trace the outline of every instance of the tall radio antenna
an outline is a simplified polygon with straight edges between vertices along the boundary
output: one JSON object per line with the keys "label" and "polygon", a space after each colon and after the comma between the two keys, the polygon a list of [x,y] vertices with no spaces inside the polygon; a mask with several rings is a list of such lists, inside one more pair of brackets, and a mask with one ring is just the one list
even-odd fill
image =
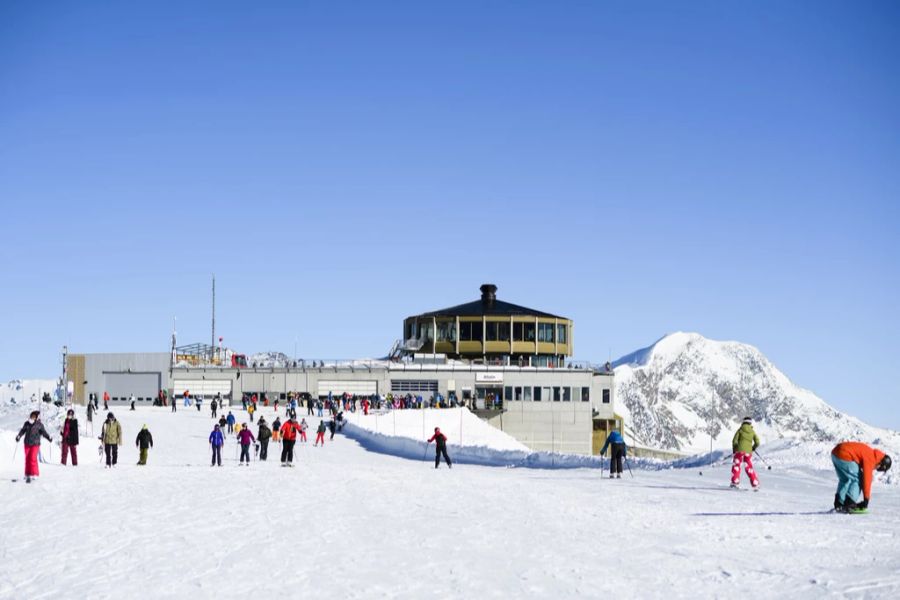
{"label": "tall radio antenna", "polygon": [[211,344],[210,344],[213,354],[215,351],[216,344],[215,341],[215,276],[213,273],[212,280],[212,325]]}

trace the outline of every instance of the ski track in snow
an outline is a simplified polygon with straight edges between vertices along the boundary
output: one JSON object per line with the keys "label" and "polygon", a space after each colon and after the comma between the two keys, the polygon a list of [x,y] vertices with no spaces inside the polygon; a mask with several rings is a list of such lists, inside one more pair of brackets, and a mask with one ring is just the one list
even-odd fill
{"label": "ski track in snow", "polygon": [[[322,449],[298,443],[294,469],[279,468],[280,445],[270,443],[270,461],[238,469],[233,436],[225,443],[223,468],[210,468],[206,439],[213,424],[206,405],[201,413],[180,407],[175,415],[163,408],[113,409],[122,423],[125,441],[116,470],[102,469],[95,440],[82,436],[78,468],[59,466],[59,447],[53,444],[53,464],[41,464],[41,478],[33,485],[22,482],[22,447],[12,463],[12,430],[0,429],[0,598],[59,598],[213,597],[258,593],[314,594],[316,598],[566,598],[599,596],[689,598],[749,594],[755,598],[836,596],[894,598],[900,594],[900,489],[875,483],[870,515],[858,516],[826,514],[835,490],[833,476],[826,471],[780,465],[768,472],[760,464],[761,493],[729,490],[729,464],[670,470],[638,470],[620,480],[600,479],[598,469],[530,469],[464,465],[434,470],[432,450],[424,462],[369,452],[340,433]],[[146,467],[138,467],[134,439],[143,423],[149,424],[155,442]],[[247,414],[232,408],[240,423]],[[87,419],[78,408],[82,430]],[[319,419],[307,418],[313,431]],[[271,409],[262,410],[271,424]]]}

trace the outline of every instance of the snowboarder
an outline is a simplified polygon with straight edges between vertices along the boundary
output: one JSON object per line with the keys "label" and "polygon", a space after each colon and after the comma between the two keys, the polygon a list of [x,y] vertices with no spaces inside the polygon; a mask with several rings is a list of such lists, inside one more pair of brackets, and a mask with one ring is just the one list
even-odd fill
{"label": "snowboarder", "polygon": [[838,479],[838,485],[834,500],[834,509],[838,512],[857,512],[866,510],[870,499],[873,475],[872,471],[886,472],[891,466],[891,458],[883,452],[860,442],[842,442],[835,446],[831,455],[832,460]]}
{"label": "snowboarder", "polygon": [[265,421],[264,417],[262,415],[258,421],[258,431],[257,438],[259,442],[259,460],[264,461],[267,459],[267,449],[269,441],[272,436],[272,432]]}
{"label": "snowboarder", "polygon": [[281,460],[282,466],[291,466],[293,458],[293,450],[299,428],[294,418],[291,418],[283,424],[280,431],[283,441]]}
{"label": "snowboarder", "polygon": [[224,437],[219,424],[216,424],[209,437],[209,441],[212,452],[212,461],[211,466],[222,466],[221,450],[224,443]]}
{"label": "snowboarder", "polygon": [[24,437],[25,466],[25,473],[26,483],[30,483],[32,479],[39,476],[38,457],[42,436],[52,443],[52,439],[47,432],[40,420],[40,415],[39,411],[32,411],[28,420],[23,425],[15,439],[17,442]]}
{"label": "snowboarder", "polygon": [[214,398],[211,402],[210,406],[211,410],[211,417],[215,419],[217,415],[218,401]]}
{"label": "snowboarder", "polygon": [[115,418],[113,413],[109,412],[106,420],[103,425],[100,438],[104,445],[106,460],[106,468],[112,468],[117,464],[118,452],[118,447],[122,442],[122,430],[120,424]]}
{"label": "snowboarder", "polygon": [[139,458],[138,465],[147,465],[148,449],[153,447],[153,440],[152,436],[145,423],[136,438],[136,445],[139,449]]}
{"label": "snowboarder", "polygon": [[78,423],[73,409],[69,409],[65,420],[61,430],[61,439],[62,461],[63,466],[67,464],[67,456],[71,451],[72,465],[77,467],[77,446],[79,443],[79,436]]}
{"label": "snowboarder", "polygon": [[436,444],[435,465],[435,469],[439,468],[440,460],[442,454],[449,469],[452,468],[452,463],[448,455],[446,445],[447,439],[445,435],[440,431],[439,427],[435,427],[433,436],[426,441],[430,444],[433,440]]}
{"label": "snowboarder", "polygon": [[627,458],[627,447],[623,438],[618,431],[613,430],[609,435],[600,451],[601,456],[605,456],[605,453],[608,446],[611,446],[610,472],[609,478],[621,478],[623,461]]}
{"label": "snowboarder", "polygon": [[320,421],[317,430],[317,436],[315,441],[314,446],[318,446],[320,442],[323,447],[324,445],[324,436],[326,429],[326,425],[324,419]]}
{"label": "snowboarder", "polygon": [[746,417],[742,420],[742,424],[735,434],[733,438],[732,446],[734,455],[733,456],[731,488],[739,488],[741,464],[746,463],[746,473],[755,492],[759,487],[759,480],[752,463],[752,453],[756,450],[760,443],[759,438],[755,432],[752,425],[752,418]]}
{"label": "snowboarder", "polygon": [[233,433],[234,429],[233,429],[236,419],[230,410],[226,418],[227,428],[228,433]]}
{"label": "snowboarder", "polygon": [[237,439],[240,445],[240,459],[239,464],[243,465],[245,458],[248,466],[250,462],[250,456],[249,451],[250,445],[256,441],[256,439],[251,432],[247,423],[243,423],[240,431],[237,436]]}

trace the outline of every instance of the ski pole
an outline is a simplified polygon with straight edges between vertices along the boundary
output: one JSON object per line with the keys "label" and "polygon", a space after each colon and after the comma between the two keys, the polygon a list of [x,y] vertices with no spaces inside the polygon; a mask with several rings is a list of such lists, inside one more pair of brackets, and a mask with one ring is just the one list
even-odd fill
{"label": "ski pole", "polygon": [[17,453],[18,447],[18,440],[15,444],[14,449],[13,460],[14,462]]}
{"label": "ski pole", "polygon": [[633,472],[630,466],[630,464],[626,456],[624,459],[626,466],[627,467],[632,478],[634,478]]}
{"label": "ski pole", "polygon": [[772,470],[772,468],[770,464],[755,450],[754,451],[754,455],[755,453],[759,459],[767,466],[767,470]]}
{"label": "ski pole", "polygon": [[603,461],[605,457],[604,455],[601,455],[600,464],[601,476],[601,480],[603,477]]}
{"label": "ski pole", "polygon": [[430,442],[426,442],[425,452],[423,453],[423,457],[422,462],[425,462],[430,444]]}

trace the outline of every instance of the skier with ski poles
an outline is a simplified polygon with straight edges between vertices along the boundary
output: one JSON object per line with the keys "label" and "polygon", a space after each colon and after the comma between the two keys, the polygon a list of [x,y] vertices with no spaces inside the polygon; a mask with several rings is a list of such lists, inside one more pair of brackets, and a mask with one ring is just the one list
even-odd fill
{"label": "skier with ski poles", "polygon": [[730,487],[735,488],[739,487],[742,462],[746,464],[745,469],[754,491],[758,491],[760,484],[752,463],[752,454],[760,444],[759,438],[753,428],[751,417],[745,417],[740,427],[734,435],[732,444],[733,454],[732,474]]}
{"label": "skier with ski poles", "polygon": [[148,449],[153,447],[153,437],[145,423],[136,438],[136,446],[139,450],[139,458],[138,465],[147,465]]}
{"label": "skier with ski poles", "polygon": [[426,441],[429,445],[433,440],[436,444],[435,459],[435,469],[439,468],[440,460],[442,454],[449,469],[452,468],[452,463],[447,452],[447,437],[440,431],[439,427],[435,427],[433,436]]}
{"label": "skier with ski poles", "polygon": [[613,430],[608,436],[604,445],[600,451],[600,456],[604,456],[608,446],[611,446],[610,471],[609,478],[621,478],[623,460],[627,459],[627,448],[624,439],[617,430]]}
{"label": "skier with ski poles", "polygon": [[224,435],[219,424],[215,424],[214,428],[209,437],[209,442],[212,453],[212,459],[211,466],[222,466],[221,450],[224,444]]}
{"label": "skier with ski poles", "polygon": [[838,479],[838,485],[834,500],[834,511],[851,513],[865,511],[870,500],[873,471],[885,472],[890,469],[892,461],[890,457],[881,451],[861,442],[842,442],[835,446],[831,455],[832,460]]}
{"label": "skier with ski poles", "polygon": [[31,411],[29,420],[25,422],[15,438],[17,444],[24,436],[25,468],[25,473],[26,483],[30,483],[33,478],[39,477],[38,454],[40,450],[41,438],[42,436],[52,443],[52,439],[42,424],[39,411]]}

